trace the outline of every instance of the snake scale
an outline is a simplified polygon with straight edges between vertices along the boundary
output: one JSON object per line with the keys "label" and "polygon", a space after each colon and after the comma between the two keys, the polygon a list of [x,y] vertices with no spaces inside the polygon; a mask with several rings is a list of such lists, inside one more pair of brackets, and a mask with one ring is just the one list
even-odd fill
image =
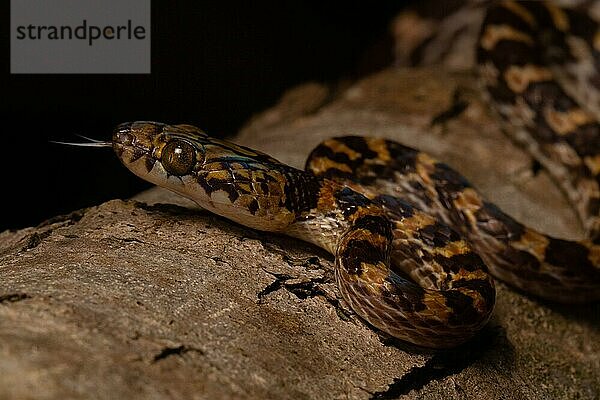
{"label": "snake scale", "polygon": [[447,165],[422,152],[390,140],[353,136],[332,138],[317,146],[307,159],[305,171],[290,167],[261,152],[211,137],[194,126],[144,122],[124,123],[115,128],[111,142],[98,142],[91,145],[112,147],[123,164],[137,176],[190,198],[205,209],[253,229],[281,233],[316,244],[335,255],[335,277],[342,296],[352,309],[368,323],[395,337],[422,347],[449,348],[465,342],[486,324],[495,305],[495,290],[493,276],[523,291],[548,300],[569,303],[594,301],[600,299],[600,251],[598,236],[600,153],[600,130],[593,110],[578,105],[598,102],[596,97],[575,96],[560,85],[558,75],[577,75],[580,85],[600,86],[595,67],[600,61],[600,32],[596,23],[585,15],[556,7],[550,3],[506,1],[490,7],[482,26],[478,54],[483,79],[493,106],[518,135],[520,142],[550,170],[559,176],[590,234],[589,239],[574,242],[551,237],[520,224],[482,196],[465,178]]}

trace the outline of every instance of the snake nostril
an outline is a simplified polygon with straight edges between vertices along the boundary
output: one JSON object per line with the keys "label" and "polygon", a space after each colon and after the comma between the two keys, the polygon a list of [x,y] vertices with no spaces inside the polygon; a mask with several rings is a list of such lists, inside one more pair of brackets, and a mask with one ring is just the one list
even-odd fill
{"label": "snake nostril", "polygon": [[114,129],[113,134],[113,143],[124,145],[132,145],[136,137],[131,132],[132,123],[128,122],[129,123],[123,123],[119,125]]}

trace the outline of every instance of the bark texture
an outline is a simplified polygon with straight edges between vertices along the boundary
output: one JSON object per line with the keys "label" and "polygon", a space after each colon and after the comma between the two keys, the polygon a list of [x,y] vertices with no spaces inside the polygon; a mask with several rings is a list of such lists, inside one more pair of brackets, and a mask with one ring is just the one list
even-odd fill
{"label": "bark texture", "polygon": [[[127,201],[116,200],[49,220],[36,227],[0,234],[0,399],[119,398],[160,399],[268,399],[545,399],[600,398],[600,305],[570,307],[544,303],[498,284],[497,304],[492,321],[472,342],[452,351],[433,353],[418,351],[382,335],[365,325],[345,307],[333,282],[332,257],[317,248],[292,239],[256,232],[223,220],[166,191],[154,189]],[[574,214],[544,171],[539,171],[531,159],[504,137],[478,96],[472,75],[423,70],[386,70],[347,87],[334,89],[315,84],[306,84],[287,93],[278,105],[254,118],[240,133],[237,142],[266,151],[283,161],[301,168],[310,149],[325,137],[346,134],[385,136],[427,151],[461,171],[492,200],[521,221],[558,236],[575,238],[582,234]]]}

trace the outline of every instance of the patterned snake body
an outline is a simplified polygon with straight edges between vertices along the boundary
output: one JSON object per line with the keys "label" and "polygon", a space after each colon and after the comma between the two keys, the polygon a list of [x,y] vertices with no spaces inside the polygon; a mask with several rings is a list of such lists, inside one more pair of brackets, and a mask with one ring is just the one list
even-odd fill
{"label": "patterned snake body", "polygon": [[600,62],[600,26],[585,13],[558,7],[550,2],[520,2],[508,1],[489,9],[484,20],[477,55],[483,81],[494,107],[507,123],[505,131],[521,144],[551,173],[562,187],[577,211],[592,240],[600,240],[600,103],[600,79],[597,66]]}
{"label": "patterned snake body", "polygon": [[[316,148],[308,158],[306,171],[292,168],[262,153],[210,137],[195,127],[147,122],[121,124],[113,134],[113,148],[124,165],[141,178],[186,196],[208,210],[255,229],[286,234],[321,246],[336,256],[336,280],[346,302],[368,323],[398,338],[421,346],[437,348],[453,347],[469,339],[487,322],[495,302],[495,288],[482,257],[489,262],[492,273],[514,285],[544,297],[561,301],[578,302],[597,298],[600,270],[589,261],[584,266],[572,261],[589,260],[590,248],[576,243],[549,238],[522,226],[482,198],[461,175],[447,166],[418,151],[389,140],[359,137],[344,137],[327,140]],[[553,252],[566,250],[568,258],[552,259]]]}
{"label": "patterned snake body", "polygon": [[[567,28],[572,18],[566,11],[541,3],[504,2],[491,8],[481,30],[479,57],[490,98],[506,121],[515,122],[522,142],[548,169],[557,168],[566,180],[565,190],[575,192],[570,196],[590,232],[591,238],[577,242],[550,237],[520,224],[484,198],[458,172],[422,152],[385,139],[350,136],[326,140],[311,152],[304,171],[290,167],[261,152],[213,138],[191,125],[169,125],[153,122],[135,122],[118,125],[110,142],[96,144],[112,146],[122,163],[139,177],[188,197],[205,209],[253,229],[286,234],[316,244],[335,255],[335,277],[344,299],[365,321],[395,337],[420,346],[436,348],[453,347],[470,339],[488,320],[495,304],[494,276],[526,292],[553,301],[576,303],[600,300],[600,247],[595,243],[598,217],[598,178],[600,170],[600,139],[597,121],[560,87],[556,72],[543,64],[541,44],[547,45],[547,34],[538,35],[539,27],[552,26],[551,33],[568,42]],[[600,34],[584,39],[596,57]]]}
{"label": "patterned snake body", "polygon": [[321,246],[336,256],[336,279],[345,300],[366,321],[398,338],[426,347],[452,347],[467,340],[485,324],[494,306],[495,294],[493,282],[480,258],[459,235],[447,226],[400,199],[344,178],[344,170],[355,167],[371,170],[393,160],[400,163],[391,168],[409,168],[415,160],[416,151],[390,141],[355,137],[338,138],[324,143],[315,150],[307,162],[309,170],[303,171],[287,166],[264,154],[233,144],[211,138],[196,128],[183,125],[173,126],[149,122],[120,124],[113,136],[113,148],[125,166],[142,178],[188,197],[204,208],[242,224],[260,230],[283,233]]}

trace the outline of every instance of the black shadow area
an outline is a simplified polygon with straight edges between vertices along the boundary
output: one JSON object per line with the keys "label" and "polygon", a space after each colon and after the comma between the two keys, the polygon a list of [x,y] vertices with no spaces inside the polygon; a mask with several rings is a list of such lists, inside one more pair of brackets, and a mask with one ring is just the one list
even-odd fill
{"label": "black shadow area", "polygon": [[107,140],[112,129],[117,123],[134,120],[151,120],[198,125],[215,136],[230,136],[252,115],[275,103],[284,91],[296,84],[311,80],[330,82],[378,69],[390,61],[391,49],[387,34],[389,22],[409,1],[382,1],[378,2],[293,0],[287,1],[201,1],[193,2],[152,0],[152,73],[148,75],[13,75],[9,74],[10,2],[2,2],[2,14],[5,23],[2,32],[3,65],[2,104],[3,120],[2,145],[2,204],[0,218],[0,231],[34,225],[52,216],[114,198],[125,198],[149,186],[126,171],[119,163],[109,149],[70,148],[49,144],[49,140],[75,140],[74,133]]}

